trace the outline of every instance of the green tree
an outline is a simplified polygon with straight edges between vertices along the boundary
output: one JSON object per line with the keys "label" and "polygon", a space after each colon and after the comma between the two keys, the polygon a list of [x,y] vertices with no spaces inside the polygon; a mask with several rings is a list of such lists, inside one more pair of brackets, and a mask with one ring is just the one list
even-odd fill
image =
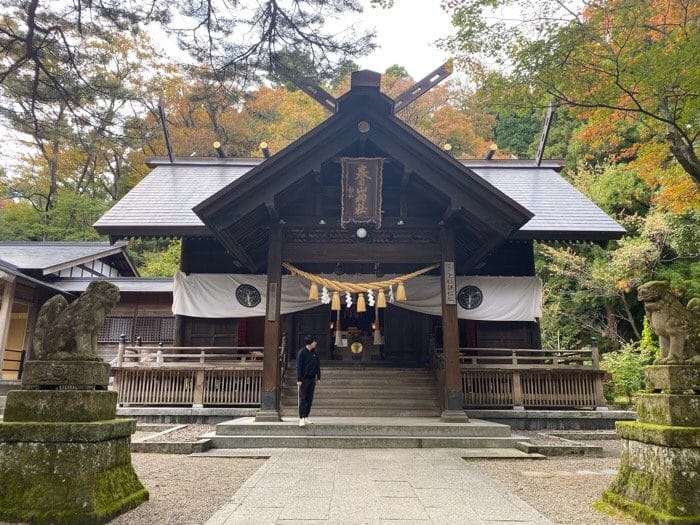
{"label": "green tree", "polygon": [[[681,0],[605,0],[598,2],[586,1],[576,5],[560,0],[539,0],[524,3],[517,0],[450,0],[446,5],[452,12],[456,35],[446,43],[457,54],[478,82],[488,78],[494,64],[510,81],[501,85],[500,96],[513,106],[541,106],[546,99],[552,97],[560,104],[584,110],[599,109],[612,113],[633,115],[653,134],[667,145],[669,152],[695,182],[700,184],[700,160],[697,155],[697,142],[700,135],[700,63],[697,59],[697,51],[700,47],[700,3]],[[497,10],[520,13],[507,20],[491,16]]]}

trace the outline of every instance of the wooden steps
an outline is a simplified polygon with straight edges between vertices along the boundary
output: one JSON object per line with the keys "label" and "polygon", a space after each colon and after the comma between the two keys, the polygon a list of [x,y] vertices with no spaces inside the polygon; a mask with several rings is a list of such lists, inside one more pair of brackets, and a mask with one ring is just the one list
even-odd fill
{"label": "wooden steps", "polygon": [[[322,380],[317,386],[315,393],[311,416],[365,417],[432,417],[441,415],[435,377],[429,370],[414,368],[385,368],[354,366],[334,366],[322,368]],[[295,370],[290,368],[286,372],[282,390],[280,411],[282,416],[298,416]]]}

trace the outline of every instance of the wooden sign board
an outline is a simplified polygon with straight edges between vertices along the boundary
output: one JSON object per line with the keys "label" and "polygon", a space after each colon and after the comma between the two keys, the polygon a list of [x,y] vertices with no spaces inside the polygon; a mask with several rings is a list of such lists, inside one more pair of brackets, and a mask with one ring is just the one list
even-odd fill
{"label": "wooden sign board", "polygon": [[445,295],[444,299],[446,305],[452,305],[456,304],[456,288],[455,265],[454,261],[447,261],[443,263],[443,269],[444,287]]}
{"label": "wooden sign board", "polygon": [[341,158],[342,171],[341,178],[342,191],[341,196],[341,227],[345,228],[348,223],[361,224],[368,224],[373,223],[378,230],[381,226],[382,188],[382,177],[384,158]]}

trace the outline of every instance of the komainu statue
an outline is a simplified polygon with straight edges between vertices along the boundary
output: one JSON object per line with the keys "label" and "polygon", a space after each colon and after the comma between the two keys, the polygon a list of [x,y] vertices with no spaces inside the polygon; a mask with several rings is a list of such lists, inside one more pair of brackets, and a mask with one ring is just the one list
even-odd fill
{"label": "komainu statue", "polygon": [[638,298],[645,303],[645,311],[651,323],[659,338],[660,354],[655,364],[700,363],[700,298],[691,299],[686,309],[671,292],[669,283],[665,281],[651,281],[639,287],[638,292]]}
{"label": "komainu statue", "polygon": [[70,305],[63,296],[56,296],[48,300],[41,308],[37,321],[33,343],[34,359],[38,360],[101,361],[96,352],[97,337],[107,315],[119,300],[119,290],[115,285],[104,281],[95,281],[90,284],[82,295]]}

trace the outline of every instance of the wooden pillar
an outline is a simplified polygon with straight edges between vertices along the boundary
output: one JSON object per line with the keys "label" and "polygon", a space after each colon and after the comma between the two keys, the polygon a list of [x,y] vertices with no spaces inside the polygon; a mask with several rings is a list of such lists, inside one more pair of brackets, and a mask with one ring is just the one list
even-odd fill
{"label": "wooden pillar", "polygon": [[263,369],[261,399],[260,409],[256,415],[256,421],[280,421],[278,403],[279,376],[278,355],[280,342],[282,321],[280,313],[281,292],[282,234],[279,224],[272,224],[270,231],[267,268],[267,296],[264,334]]}
{"label": "wooden pillar", "polygon": [[[4,354],[7,341],[9,335],[9,331],[15,286],[15,276],[4,272],[0,271],[0,371],[4,362]],[[0,373],[0,379],[2,379],[1,371]]]}
{"label": "wooden pillar", "polygon": [[[180,347],[185,346],[185,316],[181,315],[175,315],[173,343],[173,346]],[[184,237],[181,239],[181,251],[179,268],[181,272],[187,273],[190,271],[189,266],[189,239]]]}
{"label": "wooden pillar", "polygon": [[459,344],[459,332],[455,270],[455,242],[453,228],[446,227],[441,230],[441,273],[443,346],[443,350],[445,365],[445,387],[443,409],[441,420],[448,422],[464,422],[469,421],[463,409],[463,396],[461,374]]}

